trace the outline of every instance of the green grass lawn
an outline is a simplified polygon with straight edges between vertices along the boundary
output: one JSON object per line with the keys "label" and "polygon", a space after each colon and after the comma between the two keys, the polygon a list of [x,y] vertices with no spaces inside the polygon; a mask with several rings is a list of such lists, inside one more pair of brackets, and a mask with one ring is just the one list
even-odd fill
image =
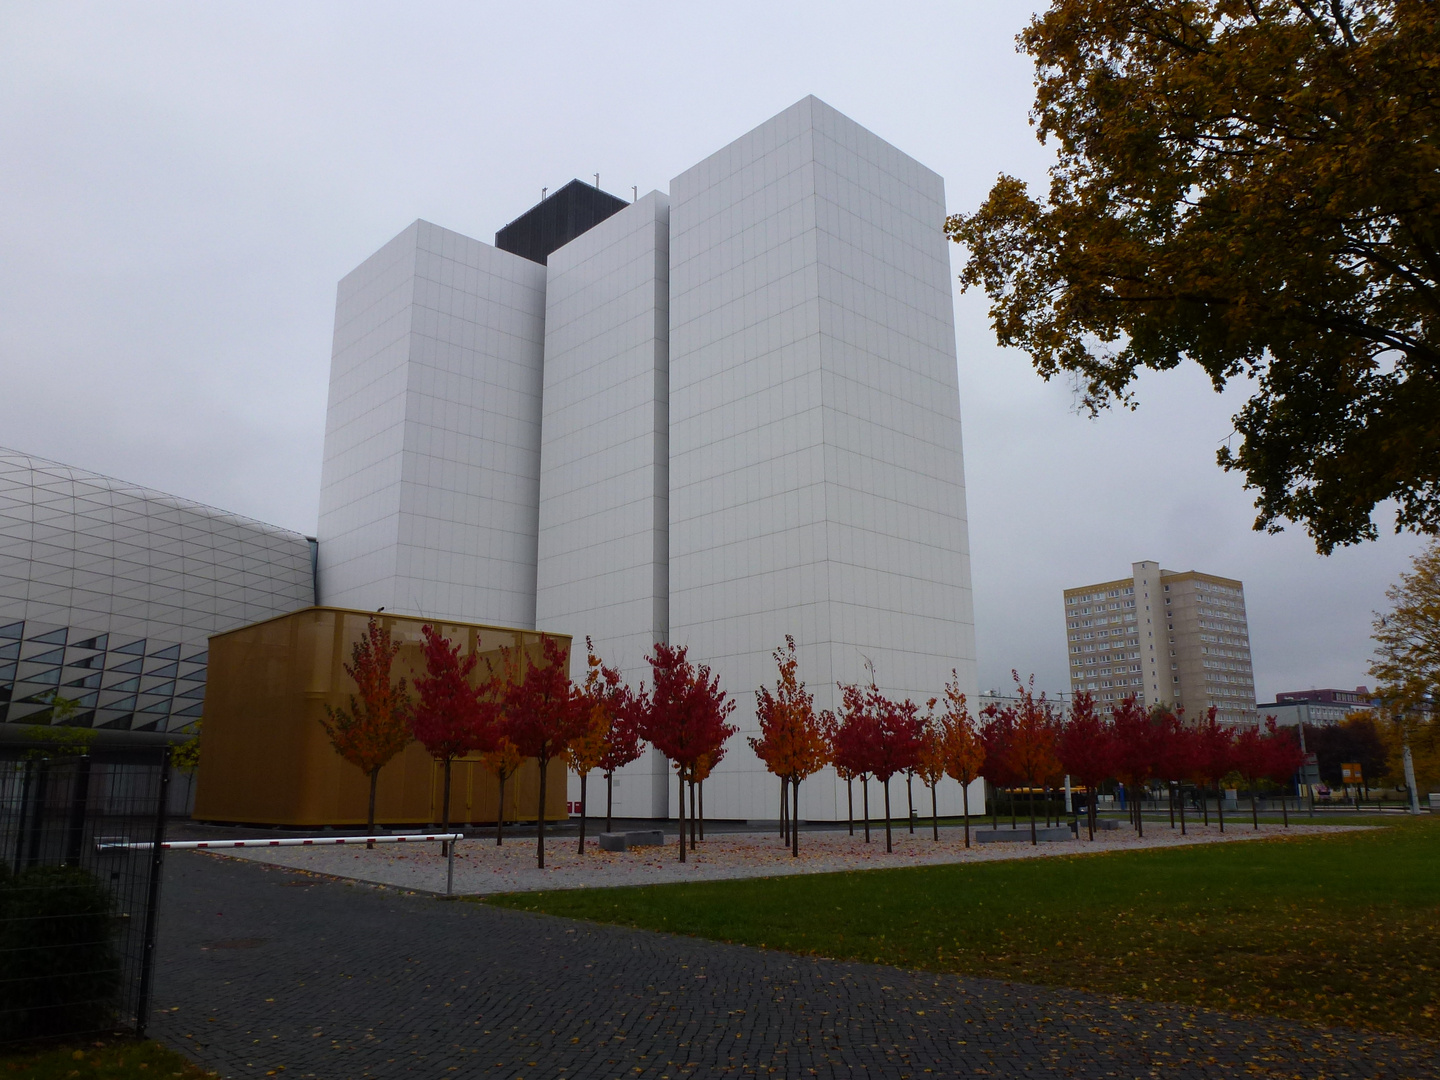
{"label": "green grass lawn", "polygon": [[179,1054],[151,1041],[107,1040],[65,1045],[0,1056],[0,1077],[22,1077],[26,1080],[148,1080],[202,1080],[218,1075],[201,1069]]}
{"label": "green grass lawn", "polygon": [[1002,862],[627,888],[512,894],[487,899],[497,906],[660,930],[799,953],[1071,987],[1307,1021],[1440,1037],[1440,819],[1428,816],[1346,834]]}

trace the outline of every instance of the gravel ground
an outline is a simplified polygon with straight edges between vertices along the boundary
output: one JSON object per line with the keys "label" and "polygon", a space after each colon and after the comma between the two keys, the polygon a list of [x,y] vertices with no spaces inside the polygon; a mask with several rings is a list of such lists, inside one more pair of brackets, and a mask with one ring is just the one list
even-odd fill
{"label": "gravel ground", "polygon": [[[843,832],[802,832],[797,859],[774,833],[729,833],[710,836],[681,865],[673,830],[666,848],[647,847],[616,853],[601,851],[592,837],[581,857],[575,835],[551,837],[546,844],[546,869],[537,868],[535,840],[516,837],[498,848],[492,839],[473,838],[458,844],[454,864],[454,893],[470,895],[580,888],[630,886],[686,881],[746,878],[1069,855],[1337,832],[1357,826],[1313,825],[1261,825],[1258,831],[1228,823],[1223,835],[1216,826],[1190,825],[1187,837],[1163,824],[1148,822],[1143,840],[1127,828],[1096,833],[1096,839],[1028,844],[1028,828],[1019,829],[1020,841],[963,847],[963,830],[942,828],[937,843],[928,828],[894,832],[894,853],[886,854],[883,828],[873,831],[868,845],[858,829],[854,838]],[[447,867],[437,845],[387,844],[371,850],[347,846],[230,850],[231,857],[348,879],[418,891],[445,892]]]}

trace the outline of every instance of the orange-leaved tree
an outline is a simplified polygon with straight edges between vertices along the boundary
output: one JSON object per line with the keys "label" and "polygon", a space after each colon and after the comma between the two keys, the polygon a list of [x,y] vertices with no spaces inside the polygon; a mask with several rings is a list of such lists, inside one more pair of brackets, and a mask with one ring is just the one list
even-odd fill
{"label": "orange-leaved tree", "polygon": [[938,842],[938,802],[936,789],[939,782],[946,776],[943,729],[933,711],[938,699],[931,698],[927,704],[929,712],[922,730],[915,771],[932,793],[932,832],[934,841]]}
{"label": "orange-leaved tree", "polygon": [[968,804],[968,791],[971,784],[978,778],[986,756],[984,740],[968,710],[965,693],[961,693],[957,670],[952,668],[952,679],[945,684],[943,709],[939,716],[941,728],[944,762],[947,775],[961,783],[965,846],[970,847],[970,816]]}
{"label": "orange-leaved tree", "polygon": [[[410,702],[404,677],[392,683],[392,663],[400,648],[399,643],[393,642],[388,629],[372,616],[363,635],[352,647],[352,662],[344,665],[344,670],[356,684],[357,692],[349,697],[349,709],[326,706],[327,717],[321,721],[337,753],[362,771],[369,784],[367,833],[374,833],[377,784],[379,770],[402,750],[412,739],[409,721]],[[373,848],[373,839],[366,847]]]}
{"label": "orange-leaved tree", "polygon": [[496,837],[497,847],[503,843],[503,824],[505,812],[505,788],[507,780],[518,771],[523,760],[517,746],[503,735],[499,735],[492,748],[482,755],[482,765],[497,778],[499,788]]}
{"label": "orange-leaved tree", "polygon": [[1059,773],[1060,765],[1056,755],[1056,746],[1058,726],[1053,708],[1042,692],[1037,699],[1033,692],[1034,675],[1027,684],[1021,681],[1018,672],[1011,670],[1019,699],[1015,707],[1015,725],[1010,752],[1010,764],[1018,778],[1024,780],[1029,792],[1031,845],[1037,844],[1034,791],[1037,784],[1047,783]]}
{"label": "orange-leaved tree", "polygon": [[535,758],[540,771],[537,816],[537,867],[544,869],[547,782],[549,762],[563,756],[571,743],[585,732],[589,717],[583,701],[570,680],[568,650],[561,647],[555,638],[543,634],[540,640],[541,663],[537,665],[531,652],[521,647],[504,650],[506,668],[513,672],[504,690],[504,734],[513,741],[522,756]]}
{"label": "orange-leaved tree", "polygon": [[798,793],[800,782],[826,766],[830,759],[829,713],[816,713],[813,696],[798,677],[798,664],[794,639],[787,634],[785,650],[777,649],[773,654],[778,670],[778,679],[773,690],[765,686],[757,689],[757,714],[761,735],[748,740],[755,753],[782,782],[782,794],[788,789],[791,800],[791,854],[798,859]]}
{"label": "orange-leaved tree", "polygon": [[618,671],[605,665],[595,652],[591,638],[587,636],[587,669],[585,681],[579,689],[581,710],[584,715],[584,726],[580,733],[568,746],[565,753],[568,766],[581,779],[580,804],[579,854],[583,856],[588,815],[587,786],[589,772],[603,765],[616,717],[616,708],[621,687]]}

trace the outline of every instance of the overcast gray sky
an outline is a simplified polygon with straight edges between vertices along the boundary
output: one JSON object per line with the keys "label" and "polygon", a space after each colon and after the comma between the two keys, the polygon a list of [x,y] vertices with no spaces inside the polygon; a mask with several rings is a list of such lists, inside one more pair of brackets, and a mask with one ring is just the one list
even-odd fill
{"label": "overcast gray sky", "polygon": [[[335,286],[340,277],[418,216],[483,240],[536,201],[542,188],[600,172],[602,186],[618,194],[668,187],[669,178],[810,92],[944,175],[951,210],[973,209],[1000,170],[1040,182],[1049,159],[1027,126],[1033,71],[1013,42],[1036,5],[1000,1],[892,5],[828,3],[626,4],[26,3],[3,0],[0,24],[0,443],[307,532],[314,531]],[[1195,370],[1144,379],[1139,412],[1081,417],[1069,385],[1041,383],[1024,355],[995,347],[982,296],[956,296],[960,371],[981,686],[1001,686],[1013,666],[1054,690],[1067,686],[1061,589],[1124,574],[1138,558],[1240,578],[1246,586],[1258,692],[1365,682],[1371,612],[1421,543],[1387,534],[1379,542],[1322,559],[1299,530],[1276,537],[1251,532],[1252,498],[1213,462],[1246,387],[1217,396]]]}

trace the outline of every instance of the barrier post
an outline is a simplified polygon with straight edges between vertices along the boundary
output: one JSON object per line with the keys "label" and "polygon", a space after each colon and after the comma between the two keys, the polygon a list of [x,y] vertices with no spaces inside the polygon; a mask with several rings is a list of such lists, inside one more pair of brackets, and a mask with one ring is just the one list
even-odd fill
{"label": "barrier post", "polygon": [[456,842],[453,840],[448,843],[447,862],[447,884],[446,893],[447,897],[453,895],[453,883],[454,857]]}

